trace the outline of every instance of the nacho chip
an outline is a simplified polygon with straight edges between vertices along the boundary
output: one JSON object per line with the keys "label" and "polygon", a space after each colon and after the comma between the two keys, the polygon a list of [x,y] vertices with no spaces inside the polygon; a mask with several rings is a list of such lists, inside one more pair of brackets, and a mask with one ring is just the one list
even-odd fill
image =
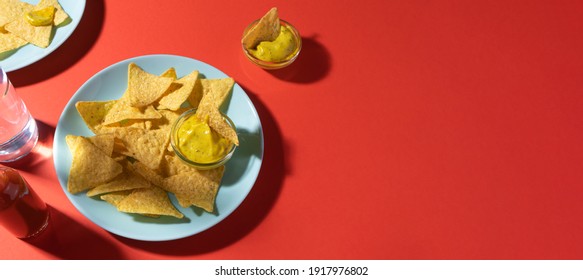
{"label": "nacho chip", "polygon": [[215,108],[207,110],[198,111],[202,108],[200,106],[195,115],[195,116],[200,118],[202,120],[206,121],[210,127],[220,135],[230,141],[234,144],[238,146],[239,144],[238,136],[236,130],[232,127],[231,127],[227,121],[219,111],[219,110]]}
{"label": "nacho chip", "polygon": [[88,191],[86,195],[89,196],[95,196],[109,193],[114,192],[137,189],[142,188],[149,188],[151,187],[150,183],[141,176],[132,172],[124,172],[116,177],[115,179],[105,184],[100,185],[93,188]]}
{"label": "nacho chip", "polygon": [[164,178],[141,162],[137,161],[136,160],[129,168],[129,169],[136,173],[140,175],[144,178],[149,182],[159,187],[163,187],[163,182]]}
{"label": "nacho chip", "polygon": [[176,81],[175,83],[181,85],[164,96],[158,101],[159,105],[156,109],[168,109],[174,111],[179,109],[184,102],[186,102],[193,92],[199,75],[199,71],[194,71],[189,74]]}
{"label": "nacho chip", "polygon": [[208,212],[213,212],[216,197],[221,180],[224,173],[224,166],[220,167],[202,172],[202,171],[193,170],[190,172],[182,173],[169,177],[164,180],[164,189],[169,192],[174,193],[179,203],[183,207],[196,206],[201,208]]}
{"label": "nacho chip", "polygon": [[126,100],[122,98],[114,103],[112,107],[104,117],[103,125],[109,125],[115,123],[121,122],[125,120],[133,120],[156,119],[163,117],[152,105],[142,108],[138,108],[130,106]]}
{"label": "nacho chip", "polygon": [[106,115],[116,102],[114,99],[110,101],[80,101],[75,104],[77,110],[87,126],[94,134],[99,134],[101,128]]}
{"label": "nacho chip", "polygon": [[144,107],[151,104],[157,100],[163,95],[173,82],[173,78],[154,75],[145,71],[133,62],[128,65],[128,90],[127,88],[128,105],[135,107]]}
{"label": "nacho chip", "polygon": [[25,40],[11,33],[5,32],[0,31],[0,53],[6,52],[8,51],[15,50],[29,43]]}
{"label": "nacho chip", "polygon": [[[113,152],[114,144],[114,138],[113,134],[100,134],[87,138],[89,141],[101,150],[108,156],[111,157]],[[65,139],[70,151],[74,152],[76,145],[77,138],[83,136],[67,135]]]}
{"label": "nacho chip", "polygon": [[222,105],[231,92],[233,88],[234,84],[234,79],[229,77],[230,78],[214,79],[202,79],[201,83],[203,91],[203,96],[208,95],[215,107],[218,108]]}
{"label": "nacho chip", "polygon": [[0,27],[2,27],[8,23],[13,21],[27,12],[31,11],[34,7],[34,5],[18,0],[0,0]]}
{"label": "nacho chip", "polygon": [[134,190],[127,190],[125,191],[113,192],[105,194],[100,196],[100,200],[101,199],[117,207],[117,204],[122,200],[128,196]]}
{"label": "nacho chip", "polygon": [[49,46],[52,34],[53,25],[43,26],[33,26],[26,21],[25,17],[21,16],[9,23],[4,26],[4,29],[13,34],[39,47],[44,48]]}
{"label": "nacho chip", "polygon": [[115,134],[116,138],[120,139],[130,156],[141,162],[151,169],[156,170],[159,166],[161,160],[169,142],[170,136],[169,130],[164,129],[162,130],[147,130],[136,128],[128,128],[126,129],[119,129],[115,130]]}
{"label": "nacho chip", "polygon": [[133,213],[148,215],[159,215],[172,216],[178,218],[182,218],[185,216],[176,209],[170,200],[167,193],[161,189],[156,187],[140,189],[135,190],[129,195],[116,204],[117,209],[122,212]]}
{"label": "nacho chip", "polygon": [[177,75],[176,71],[174,67],[171,67],[168,69],[159,76],[166,77],[174,78],[172,79],[175,80],[177,79]]}
{"label": "nacho chip", "polygon": [[84,137],[78,137],[74,144],[72,163],[70,170],[68,183],[67,187],[69,192],[73,194],[90,189],[98,185],[106,183],[113,179],[122,172],[122,166],[104,153]]}
{"label": "nacho chip", "polygon": [[269,10],[260,20],[256,25],[247,32],[242,39],[243,46],[247,49],[252,49],[256,47],[260,42],[265,41],[274,41],[278,36],[280,32],[280,23],[277,8],[274,7]]}
{"label": "nacho chip", "polygon": [[228,78],[220,81],[209,82],[208,86],[200,102],[195,115],[200,119],[208,122],[209,126],[219,134],[233,143],[238,146],[239,142],[236,131],[230,126],[220,112],[219,107],[229,93],[232,87],[231,81],[233,84],[235,83]]}

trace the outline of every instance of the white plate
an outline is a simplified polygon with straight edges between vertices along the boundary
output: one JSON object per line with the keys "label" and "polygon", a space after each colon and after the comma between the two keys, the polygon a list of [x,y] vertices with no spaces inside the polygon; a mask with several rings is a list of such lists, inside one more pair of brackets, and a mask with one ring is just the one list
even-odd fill
{"label": "white plate", "polygon": [[171,199],[178,210],[186,216],[183,220],[170,217],[150,218],[132,214],[118,212],[115,207],[104,201],[87,197],[85,192],[72,195],[67,190],[67,183],[72,157],[65,140],[67,134],[89,136],[94,135],[87,127],[75,108],[75,103],[79,101],[102,101],[120,98],[127,87],[127,70],[129,62],[134,62],[148,72],[159,75],[170,67],[174,67],[179,77],[187,74],[194,70],[198,70],[207,78],[223,78],[228,76],[210,65],[194,59],[171,55],[150,55],[128,59],[112,65],[93,76],[73,95],[63,111],[56,128],[53,149],[55,168],[61,187],[74,206],[85,216],[99,226],[112,233],[132,239],[151,241],[173,240],[193,235],[212,227],[232,213],[243,201],[253,186],[260,170],[263,156],[263,133],[259,117],[250,99],[239,85],[235,84],[231,97],[226,102],[225,112],[235,123],[241,144],[227,164],[225,172],[216,200],[217,214],[207,213],[195,207],[182,208],[171,194]]}
{"label": "white plate", "polygon": [[[56,28],[54,36],[50,44],[47,48],[41,48],[31,44],[27,44],[9,55],[5,54],[0,55],[0,67],[6,72],[13,71],[27,66],[47,56],[63,44],[70,36],[76,28],[81,20],[85,8],[86,2],[85,0],[59,0],[59,3],[62,7],[69,15],[71,19],[71,22],[64,26]],[[39,0],[23,0],[31,4],[37,4]]]}

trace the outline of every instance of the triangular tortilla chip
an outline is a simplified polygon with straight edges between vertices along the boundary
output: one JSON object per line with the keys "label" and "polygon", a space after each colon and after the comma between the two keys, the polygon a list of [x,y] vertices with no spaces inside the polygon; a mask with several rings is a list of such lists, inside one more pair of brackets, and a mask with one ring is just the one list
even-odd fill
{"label": "triangular tortilla chip", "polygon": [[156,109],[168,109],[173,111],[178,110],[185,101],[187,101],[193,92],[199,75],[199,71],[194,71],[189,74],[174,82],[181,85],[181,86],[164,96],[158,101],[159,105]]}
{"label": "triangular tortilla chip", "polygon": [[256,47],[260,42],[265,41],[274,41],[278,36],[280,32],[280,23],[277,8],[274,7],[269,10],[260,20],[257,24],[247,32],[242,39],[243,46],[247,49],[252,49]]}
{"label": "triangular tortilla chip", "polygon": [[199,207],[208,212],[213,212],[216,197],[224,171],[224,166],[222,166],[217,168],[203,171],[193,170],[190,172],[182,173],[169,177],[164,180],[164,190],[174,193],[179,203],[183,207],[188,207],[192,205]]}
{"label": "triangular tortilla chip", "polygon": [[145,71],[133,62],[128,65],[128,86],[127,93],[129,105],[135,107],[143,107],[151,104],[157,100],[163,95],[173,82],[173,78],[154,75]]}
{"label": "triangular tortilla chip", "polygon": [[132,193],[133,190],[127,190],[125,191],[113,192],[101,195],[100,198],[101,199],[117,207],[117,204],[122,200]]}
{"label": "triangular tortilla chip", "polygon": [[115,102],[115,103],[105,116],[103,123],[103,125],[108,125],[126,120],[133,120],[156,119],[162,117],[160,113],[151,105],[142,108],[138,108],[130,106],[128,102],[123,98]]}
{"label": "triangular tortilla chip", "polygon": [[98,185],[106,183],[113,179],[122,172],[122,166],[117,162],[108,156],[84,137],[78,137],[75,144],[73,145],[74,150],[67,188],[70,193],[74,194],[94,187]]}
{"label": "triangular tortilla chip", "polygon": [[8,23],[13,21],[27,12],[31,11],[34,7],[34,5],[18,0],[0,0],[0,27],[2,27]]}
{"label": "triangular tortilla chip", "polygon": [[49,46],[52,34],[53,25],[43,26],[33,26],[27,22],[24,16],[22,16],[9,23],[4,26],[4,29],[17,36],[39,47],[44,48]]}
{"label": "triangular tortilla chip", "polygon": [[27,44],[29,43],[25,40],[11,33],[6,32],[2,32],[0,29],[0,53],[17,49]]}
{"label": "triangular tortilla chip", "polygon": [[153,188],[136,189],[129,195],[117,203],[116,207],[121,212],[142,214],[147,215],[159,215],[172,216],[178,218],[182,218],[185,216],[176,209],[170,200],[167,193],[158,187],[151,187]]}
{"label": "triangular tortilla chip", "polygon": [[120,139],[123,144],[129,153],[130,156],[143,163],[149,168],[154,170],[158,169],[160,162],[161,161],[170,139],[170,133],[168,129],[148,130],[137,128],[129,128],[125,129],[119,129],[115,130],[115,134],[116,138]]}
{"label": "triangular tortilla chip", "polygon": [[141,176],[132,172],[127,172],[127,171],[117,176],[117,177],[113,180],[105,184],[100,185],[95,187],[91,189],[87,192],[87,196],[95,196],[113,192],[136,189],[141,188],[149,188],[151,187],[150,183]]}
{"label": "triangular tortilla chip", "polygon": [[230,78],[214,79],[202,79],[201,82],[203,92],[203,96],[210,95],[209,97],[216,108],[219,108],[224,102],[231,92],[233,88],[234,84],[234,79],[229,77]]}
{"label": "triangular tortilla chip", "polygon": [[116,102],[116,100],[111,100],[109,101],[80,101],[75,104],[77,110],[84,121],[90,130],[96,134],[100,132],[104,119],[108,112],[113,106]]}
{"label": "triangular tortilla chip", "polygon": [[[89,137],[88,140],[97,147],[108,156],[111,157],[113,152],[114,146],[114,138],[113,134],[107,133],[109,134],[101,134]],[[77,138],[83,136],[66,135],[65,139],[68,147],[73,154],[76,147],[77,142]]]}

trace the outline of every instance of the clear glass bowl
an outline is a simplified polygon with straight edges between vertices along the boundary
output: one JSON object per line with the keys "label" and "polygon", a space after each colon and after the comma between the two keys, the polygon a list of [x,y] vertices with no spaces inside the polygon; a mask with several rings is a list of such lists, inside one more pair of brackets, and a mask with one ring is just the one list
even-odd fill
{"label": "clear glass bowl", "polygon": [[[243,52],[250,61],[256,65],[267,70],[284,68],[294,62],[298,56],[301,50],[302,46],[302,42],[301,37],[299,33],[296,28],[287,22],[280,19],[280,24],[289,28],[293,34],[296,41],[296,48],[293,54],[286,59],[281,61],[274,62],[270,61],[265,61],[255,57],[251,52],[242,45]],[[243,33],[243,38],[247,32],[259,22],[259,19],[253,22],[245,29]]]}
{"label": "clear glass bowl", "polygon": [[[221,158],[215,161],[211,162],[197,162],[190,159],[185,155],[182,152],[178,146],[177,137],[178,139],[178,131],[182,124],[189,118],[194,116],[196,112],[196,109],[192,109],[183,113],[174,123],[171,130],[171,145],[173,150],[180,159],[187,164],[197,169],[202,170],[206,170],[218,167],[225,164],[232,156],[236,149],[236,145],[232,143],[228,152]],[[226,121],[232,128],[236,130],[236,128],[232,120],[225,114],[221,112],[221,114]]]}

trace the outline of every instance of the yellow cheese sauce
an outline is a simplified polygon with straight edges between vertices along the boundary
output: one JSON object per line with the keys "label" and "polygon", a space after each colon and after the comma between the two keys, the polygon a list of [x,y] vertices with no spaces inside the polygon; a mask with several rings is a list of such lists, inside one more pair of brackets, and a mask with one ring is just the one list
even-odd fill
{"label": "yellow cheese sauce", "polygon": [[263,41],[254,49],[249,50],[250,53],[257,58],[264,61],[277,62],[285,60],[291,57],[296,52],[297,48],[297,43],[293,33],[287,26],[281,25],[280,29],[280,33],[276,40],[272,41]]}
{"label": "yellow cheese sauce", "polygon": [[178,144],[177,146],[181,153],[193,162],[204,163],[211,163],[221,159],[229,152],[233,144],[228,140],[224,138],[213,130],[208,124],[207,120],[202,120],[194,115],[184,121],[179,128],[176,135]]}
{"label": "yellow cheese sauce", "polygon": [[55,8],[52,6],[50,6],[45,8],[37,10],[34,10],[25,14],[26,21],[30,24],[34,26],[47,26],[53,24],[54,17],[55,13]]}

